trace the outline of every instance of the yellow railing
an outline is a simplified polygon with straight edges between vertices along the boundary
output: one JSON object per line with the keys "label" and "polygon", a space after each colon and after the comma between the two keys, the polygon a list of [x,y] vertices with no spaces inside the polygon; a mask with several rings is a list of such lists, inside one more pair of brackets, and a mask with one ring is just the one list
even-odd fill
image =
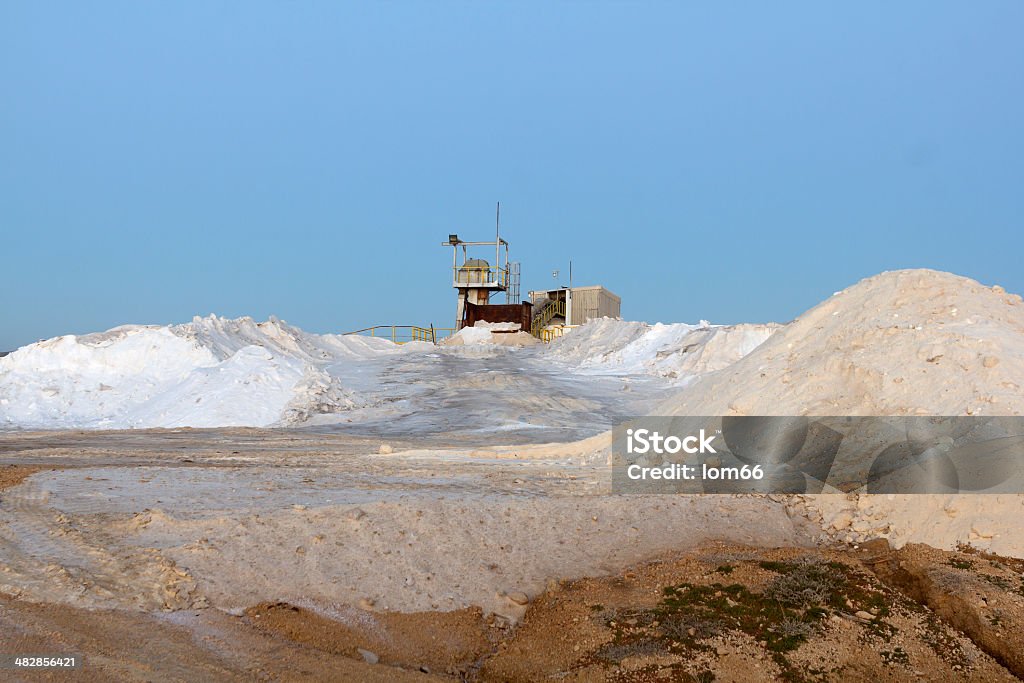
{"label": "yellow railing", "polygon": [[563,336],[570,330],[579,327],[576,325],[563,325],[542,329],[540,333],[540,339],[546,343]]}
{"label": "yellow railing", "polygon": [[419,341],[436,343],[454,334],[455,328],[436,328],[432,326],[427,327],[408,325],[379,325],[344,333],[346,335],[356,335],[387,339],[396,344],[402,344],[412,341]]}
{"label": "yellow railing", "polygon": [[507,269],[495,266],[453,266],[454,286],[493,285],[507,288],[509,283],[509,273]]}
{"label": "yellow railing", "polygon": [[[417,341],[437,343],[453,335],[457,330],[453,328],[443,328],[402,325],[380,325],[344,333],[346,335],[357,335],[385,339],[397,344],[402,344],[412,341]],[[546,321],[538,327],[535,319],[533,334],[544,342],[549,342],[562,336],[578,325],[562,325],[546,328],[546,324],[556,315],[565,315],[564,302],[557,302],[548,309],[558,309],[548,315],[547,309],[539,319],[546,317]]]}
{"label": "yellow railing", "polygon": [[433,342],[436,343],[454,335],[458,330],[455,328],[437,328],[432,328],[434,335]]}
{"label": "yellow railing", "polygon": [[566,315],[566,306],[564,301],[556,300],[552,303],[547,305],[538,315],[533,318],[531,325],[531,333],[535,336],[543,340],[542,334],[545,328],[553,318],[560,315],[564,318]]}

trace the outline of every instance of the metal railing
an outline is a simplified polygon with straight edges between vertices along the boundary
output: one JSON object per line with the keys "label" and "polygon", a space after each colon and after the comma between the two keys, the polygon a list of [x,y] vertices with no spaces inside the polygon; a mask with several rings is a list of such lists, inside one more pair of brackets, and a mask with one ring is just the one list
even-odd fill
{"label": "metal railing", "polygon": [[[385,339],[397,344],[403,344],[412,341],[430,342],[435,344],[453,335],[457,330],[453,328],[426,327],[410,325],[379,325],[344,333],[344,335],[357,335]],[[550,342],[565,335],[570,329],[575,329],[579,325],[561,325],[548,328],[542,325],[532,333],[545,343]],[[546,317],[548,321],[558,313],[553,313]],[[560,314],[564,316],[564,302]],[[550,309],[556,309],[553,304]]]}
{"label": "metal railing", "polygon": [[490,285],[507,289],[509,284],[509,270],[496,266],[471,266],[463,265],[453,267],[453,286],[458,287]]}
{"label": "metal railing", "polygon": [[346,335],[358,335],[386,339],[397,344],[402,344],[412,341],[419,341],[435,343],[448,337],[455,333],[455,328],[437,328],[432,325],[428,327],[409,325],[379,325],[344,333]]}
{"label": "metal railing", "polygon": [[566,305],[564,301],[558,300],[549,300],[551,303],[545,303],[539,313],[532,318],[531,327],[531,333],[535,336],[543,340],[542,333],[553,318],[560,315],[565,319],[566,313]]}
{"label": "metal railing", "polygon": [[563,325],[542,329],[540,333],[540,339],[546,343],[550,342],[565,335],[569,331],[579,326],[577,325]]}

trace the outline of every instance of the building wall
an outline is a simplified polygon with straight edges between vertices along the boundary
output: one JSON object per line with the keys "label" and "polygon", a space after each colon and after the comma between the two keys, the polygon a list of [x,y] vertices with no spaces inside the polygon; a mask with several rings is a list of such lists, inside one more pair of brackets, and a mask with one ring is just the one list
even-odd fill
{"label": "building wall", "polygon": [[601,286],[590,286],[573,288],[572,293],[572,303],[571,318],[567,323],[573,325],[580,325],[594,318],[609,317],[621,317],[621,299],[616,295]]}

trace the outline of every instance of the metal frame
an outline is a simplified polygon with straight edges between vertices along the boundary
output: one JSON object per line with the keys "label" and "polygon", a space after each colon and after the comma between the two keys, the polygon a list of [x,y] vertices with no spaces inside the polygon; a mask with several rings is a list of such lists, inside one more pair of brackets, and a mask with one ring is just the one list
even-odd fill
{"label": "metal frame", "polygon": [[[508,242],[498,236],[495,241],[477,242],[460,241],[456,243],[444,242],[440,245],[453,247],[453,287],[459,289],[465,288],[484,289],[499,291],[505,291],[509,284],[509,255]],[[477,267],[470,267],[465,265],[469,258],[468,247],[495,246],[495,261],[485,269]],[[460,282],[458,273],[475,270],[486,271],[487,277],[480,282]],[[462,249],[462,265],[459,264],[458,252],[461,245]],[[502,247],[504,247],[504,264],[502,265],[501,257]],[[490,279],[493,272],[494,278]]]}
{"label": "metal frame", "polygon": [[[458,291],[458,298],[455,323],[456,328],[461,327],[466,303],[472,299],[477,299],[472,303],[482,303],[488,301],[490,292],[506,291],[506,301],[508,301],[511,281],[509,259],[509,244],[500,235],[500,202],[496,209],[496,222],[495,241],[464,241],[459,239],[457,234],[449,234],[449,240],[440,245],[453,247],[452,280],[453,287]],[[491,247],[494,246],[494,263],[484,267],[466,265],[469,259],[469,247]],[[487,292],[486,296],[470,296],[470,291]],[[459,264],[459,246],[462,246],[462,265]],[[479,273],[479,281],[472,281],[473,272]],[[461,280],[459,274],[470,277],[469,281]],[[504,262],[502,262],[502,247],[504,247]]]}

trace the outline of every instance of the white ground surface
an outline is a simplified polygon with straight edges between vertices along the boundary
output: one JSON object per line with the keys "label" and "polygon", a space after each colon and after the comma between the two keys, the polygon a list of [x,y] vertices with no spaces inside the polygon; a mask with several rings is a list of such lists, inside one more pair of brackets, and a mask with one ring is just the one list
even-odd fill
{"label": "white ground surface", "polygon": [[607,573],[633,563],[717,540],[772,547],[806,544],[815,536],[804,519],[790,516],[784,504],[751,497],[610,496],[606,467],[593,453],[602,451],[602,436],[580,443],[447,451],[423,449],[380,454],[371,442],[350,443],[351,437],[279,432],[238,435],[220,432],[175,432],[120,439],[117,435],[10,435],[2,444],[19,462],[60,463],[67,469],[37,473],[0,497],[0,591],[31,600],[152,610],[215,607],[234,611],[264,600],[289,600],[327,611],[340,604],[409,611],[478,605],[516,620],[522,609],[503,597],[507,592],[539,593],[549,580]]}

